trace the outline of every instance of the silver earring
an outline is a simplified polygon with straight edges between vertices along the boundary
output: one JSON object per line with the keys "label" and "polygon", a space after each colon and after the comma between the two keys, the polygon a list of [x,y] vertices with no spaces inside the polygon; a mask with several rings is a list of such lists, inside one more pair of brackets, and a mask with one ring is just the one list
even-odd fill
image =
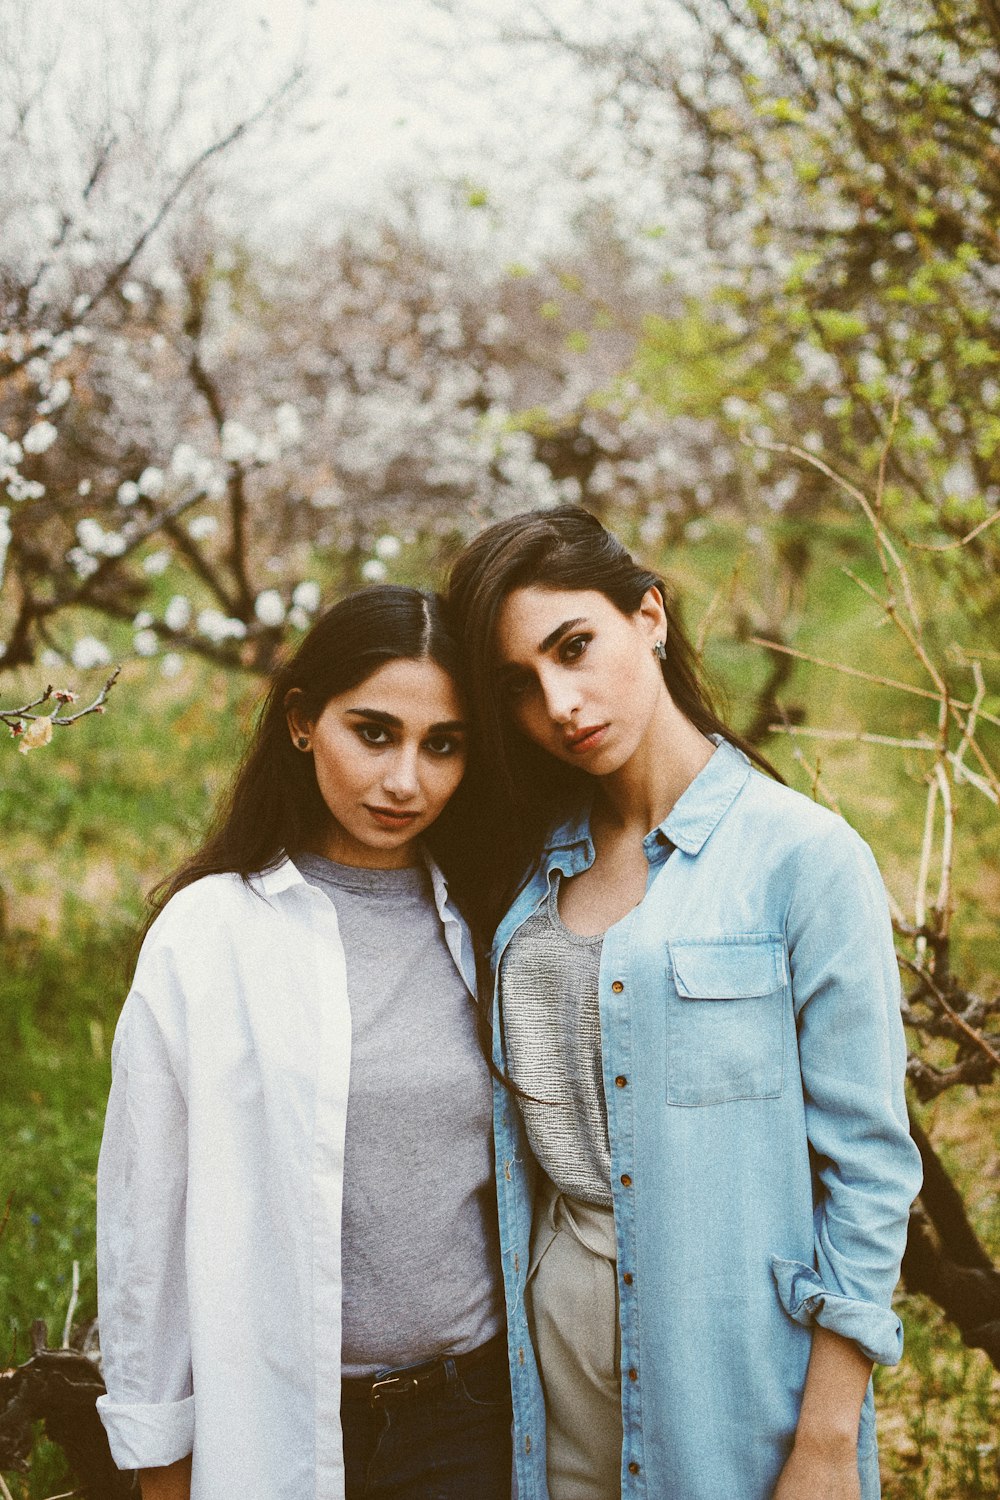
{"label": "silver earring", "polygon": [[667,658],[665,642],[659,640],[654,642],[651,648],[653,656],[662,663],[666,662]]}

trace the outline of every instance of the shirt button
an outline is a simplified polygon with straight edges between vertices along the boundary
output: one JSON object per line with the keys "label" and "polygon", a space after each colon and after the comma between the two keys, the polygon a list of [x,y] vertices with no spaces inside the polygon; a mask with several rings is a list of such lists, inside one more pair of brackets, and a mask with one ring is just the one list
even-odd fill
{"label": "shirt button", "polygon": [[624,1089],[627,1085],[627,1078],[623,1075],[618,1075],[615,1079],[616,1088]]}
{"label": "shirt button", "polygon": [[635,1460],[628,1463],[628,1472],[633,1475],[638,1475],[640,1471],[640,1466]]}
{"label": "shirt button", "polygon": [[632,1179],[630,1175],[626,1173],[621,1175],[620,1180],[623,1186],[628,1187],[632,1186]]}
{"label": "shirt button", "polygon": [[625,1272],[622,1276],[623,1283],[627,1286],[632,1286],[634,1280],[633,1273]]}
{"label": "shirt button", "polygon": [[624,988],[623,981],[617,980],[612,983],[611,989],[614,993],[618,994],[622,992]]}
{"label": "shirt button", "polygon": [[638,1371],[634,1368],[630,1368],[628,1371],[628,1379],[632,1382],[636,1382],[638,1379]]}

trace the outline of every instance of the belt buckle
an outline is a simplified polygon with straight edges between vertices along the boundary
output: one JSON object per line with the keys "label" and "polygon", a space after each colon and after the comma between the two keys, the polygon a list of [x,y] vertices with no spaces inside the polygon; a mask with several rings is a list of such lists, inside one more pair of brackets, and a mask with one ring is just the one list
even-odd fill
{"label": "belt buckle", "polygon": [[370,1406],[374,1407],[380,1399],[386,1396],[408,1394],[415,1384],[413,1377],[398,1373],[389,1373],[373,1381],[370,1393]]}

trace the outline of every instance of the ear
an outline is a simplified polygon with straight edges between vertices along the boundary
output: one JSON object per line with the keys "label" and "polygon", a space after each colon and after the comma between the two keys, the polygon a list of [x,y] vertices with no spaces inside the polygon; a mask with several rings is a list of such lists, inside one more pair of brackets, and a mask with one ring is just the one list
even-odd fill
{"label": "ear", "polygon": [[634,617],[651,645],[657,641],[665,641],[667,634],[667,620],[663,598],[658,588],[652,585],[646,592]]}
{"label": "ear", "polygon": [[292,688],[286,695],[284,701],[286,720],[291,738],[296,747],[302,749],[307,748],[299,743],[302,739],[311,740],[314,722],[305,715],[303,708],[304,694],[300,688]]}

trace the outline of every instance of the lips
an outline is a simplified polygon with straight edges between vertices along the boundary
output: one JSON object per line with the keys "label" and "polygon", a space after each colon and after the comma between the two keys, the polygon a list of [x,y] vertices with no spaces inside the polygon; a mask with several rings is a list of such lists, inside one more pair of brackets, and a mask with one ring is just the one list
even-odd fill
{"label": "lips", "polygon": [[365,804],[366,809],[377,823],[384,828],[395,830],[406,829],[414,823],[420,815],[416,812],[407,812]]}
{"label": "lips", "polygon": [[564,742],[568,751],[574,755],[582,754],[596,747],[603,738],[609,726],[605,724],[586,727],[566,736]]}

